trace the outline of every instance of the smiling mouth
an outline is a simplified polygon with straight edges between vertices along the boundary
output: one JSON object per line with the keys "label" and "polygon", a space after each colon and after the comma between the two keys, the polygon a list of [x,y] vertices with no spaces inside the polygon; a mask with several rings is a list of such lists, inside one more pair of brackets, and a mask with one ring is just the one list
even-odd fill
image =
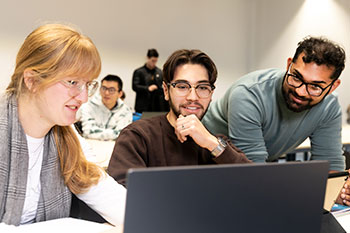
{"label": "smiling mouth", "polygon": [[76,106],[73,106],[67,105],[67,107],[73,110],[76,110],[80,107]]}
{"label": "smiling mouth", "polygon": [[297,104],[302,104],[308,102],[309,100],[305,98],[301,97],[298,96],[291,92],[290,94],[291,98],[292,101]]}
{"label": "smiling mouth", "polygon": [[199,107],[195,107],[187,106],[189,107],[185,107],[185,109],[192,110],[196,110],[201,108]]}

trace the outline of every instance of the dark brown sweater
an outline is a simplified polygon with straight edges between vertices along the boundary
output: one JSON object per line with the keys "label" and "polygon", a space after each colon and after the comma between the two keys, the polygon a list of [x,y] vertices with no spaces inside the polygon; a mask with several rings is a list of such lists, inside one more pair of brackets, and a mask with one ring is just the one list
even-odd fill
{"label": "dark brown sweater", "polygon": [[191,137],[187,137],[187,139],[183,144],[178,140],[174,132],[174,129],[167,120],[166,115],[162,115],[147,119],[142,119],[135,122],[123,129],[117,139],[107,171],[115,180],[125,186],[127,169],[132,168],[166,166],[196,165],[211,164],[244,163],[251,162],[245,157],[244,153],[230,143],[228,145],[223,153],[215,159],[208,150],[197,145]]}

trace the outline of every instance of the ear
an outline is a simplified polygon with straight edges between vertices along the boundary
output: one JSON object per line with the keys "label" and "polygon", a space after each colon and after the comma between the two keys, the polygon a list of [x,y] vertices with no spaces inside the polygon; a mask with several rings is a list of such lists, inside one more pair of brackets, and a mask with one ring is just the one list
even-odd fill
{"label": "ear", "polygon": [[121,98],[123,94],[123,90],[121,90],[120,92],[119,90],[118,98]]}
{"label": "ear", "polygon": [[28,90],[32,92],[35,92],[35,87],[36,83],[35,72],[33,70],[29,69],[25,69],[24,74],[23,72],[24,82]]}
{"label": "ear", "polygon": [[169,91],[168,87],[164,81],[163,81],[162,85],[163,85],[164,99],[167,101],[169,101]]}
{"label": "ear", "polygon": [[290,56],[287,60],[287,65],[286,70],[288,70],[290,65],[291,65],[292,61],[292,59]]}
{"label": "ear", "polygon": [[333,84],[329,93],[330,94],[340,85],[341,81],[340,79],[337,79]]}

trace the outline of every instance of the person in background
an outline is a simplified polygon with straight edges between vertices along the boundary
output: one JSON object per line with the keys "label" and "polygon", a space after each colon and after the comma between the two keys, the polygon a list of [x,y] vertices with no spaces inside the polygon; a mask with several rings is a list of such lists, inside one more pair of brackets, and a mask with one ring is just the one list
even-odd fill
{"label": "person in background", "polygon": [[149,49],[147,53],[147,61],[145,65],[137,69],[133,72],[132,83],[132,88],[136,93],[135,108],[134,106],[136,112],[141,113],[145,111],[154,112],[161,112],[169,110],[169,106],[167,102],[164,98],[163,90],[162,85],[162,73],[160,69],[156,65],[159,55],[156,49]]}
{"label": "person in background", "polygon": [[[307,37],[300,41],[293,57],[287,58],[286,70],[274,69],[267,69],[253,72],[242,77],[230,87],[222,98],[212,104],[203,120],[203,124],[213,133],[221,133],[228,136],[236,146],[242,150],[253,162],[275,161],[282,155],[292,151],[308,137],[311,142],[311,160],[328,160],[330,164],[330,172],[343,171],[345,167],[341,138],[342,122],[341,108],[337,96],[334,92],[341,83],[339,78],[345,66],[345,51],[341,46],[323,37]],[[342,202],[350,204],[349,189]]]}
{"label": "person in background", "polygon": [[195,165],[208,164],[243,163],[250,162],[243,153],[230,143],[226,138],[219,135],[214,136],[202,125],[201,120],[205,113],[210,103],[215,86],[214,86],[217,76],[217,70],[215,65],[208,55],[198,50],[177,50],[168,59],[164,65],[163,70],[163,86],[165,98],[170,103],[170,111],[165,115],[161,115],[146,119],[142,119],[135,122],[126,127],[121,133],[117,139],[115,145],[107,171],[115,180],[124,185],[126,184],[126,173],[129,168],[165,166]]}
{"label": "person in background", "polygon": [[0,223],[15,225],[26,224],[60,218],[68,217],[70,213],[72,192],[112,224],[118,225],[123,223],[126,193],[125,188],[117,183],[98,166],[87,161],[84,154],[86,148],[82,148],[78,137],[72,126],[76,118],[76,113],[80,107],[96,89],[98,84],[95,80],[101,71],[101,62],[99,54],[93,42],[88,38],[69,26],[58,24],[47,24],[39,27],[27,36],[17,55],[15,69],[5,93],[1,96],[0,107]]}
{"label": "person in background", "polygon": [[85,104],[81,108],[80,119],[82,127],[83,136],[86,138],[101,140],[115,140],[122,129],[132,122],[132,110],[125,104],[121,98],[123,93],[122,89],[123,85],[121,78],[115,75],[108,75],[102,79],[99,93],[95,95]]}

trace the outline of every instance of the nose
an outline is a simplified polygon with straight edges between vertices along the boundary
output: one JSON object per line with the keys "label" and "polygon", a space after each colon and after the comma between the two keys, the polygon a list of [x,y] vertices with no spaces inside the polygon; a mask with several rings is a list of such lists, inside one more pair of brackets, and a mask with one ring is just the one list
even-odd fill
{"label": "nose", "polygon": [[295,89],[296,93],[300,96],[307,96],[309,95],[307,91],[305,83],[304,85],[303,83],[300,87],[296,88]]}
{"label": "nose", "polygon": [[186,99],[191,100],[197,100],[198,98],[198,96],[194,87],[191,87],[187,96],[186,95]]}
{"label": "nose", "polygon": [[75,99],[76,99],[82,102],[83,103],[84,103],[88,101],[88,90],[89,89],[85,88],[76,96],[75,95]]}

